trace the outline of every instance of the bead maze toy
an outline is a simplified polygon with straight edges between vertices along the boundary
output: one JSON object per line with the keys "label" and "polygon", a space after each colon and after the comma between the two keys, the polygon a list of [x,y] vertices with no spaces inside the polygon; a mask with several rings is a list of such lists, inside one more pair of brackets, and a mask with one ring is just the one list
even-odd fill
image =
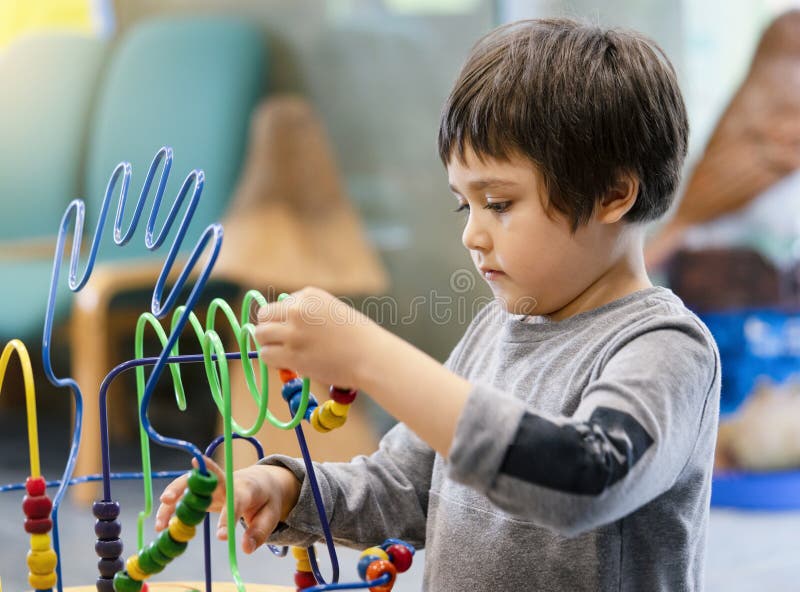
{"label": "bead maze toy", "polygon": [[[292,548],[291,554],[296,561],[295,587],[306,592],[368,588],[374,592],[390,592],[397,576],[411,566],[415,548],[400,539],[389,539],[362,552],[357,568],[362,581],[340,584],[338,560],[301,422],[305,420],[322,433],[342,426],[357,395],[356,390],[330,386],[330,399],[320,405],[309,389],[309,379],[281,368],[282,394],[292,418],[283,422],[267,409],[269,394],[268,368],[249,347],[255,344],[255,327],[249,320],[253,305],[266,305],[266,298],[254,289],[245,294],[239,318],[223,299],[211,300],[204,325],[193,311],[208,280],[222,244],[223,228],[216,222],[202,231],[167,296],[163,295],[206,181],[202,170],[193,170],[185,179],[159,230],[155,228],[172,164],[172,149],[162,146],[151,163],[127,228],[122,230],[132,171],[129,163],[120,163],[110,176],[82,275],[78,273],[86,209],[81,199],[71,201],[60,222],[44,326],[42,352],[45,374],[53,385],[70,389],[74,400],[75,418],[68,460],[60,480],[47,482],[40,471],[34,380],[28,352],[20,340],[11,340],[0,354],[0,390],[10,357],[16,352],[23,371],[30,457],[30,475],[25,482],[0,487],[0,493],[23,490],[24,529],[30,536],[28,584],[37,591],[108,592],[139,592],[143,590],[178,592],[203,589],[207,592],[270,592],[278,587],[244,585],[237,562],[235,535],[228,537],[228,558],[232,584],[211,581],[209,504],[218,481],[203,459],[223,445],[226,483],[233,484],[233,440],[238,437],[251,443],[259,459],[265,455],[255,436],[266,420],[277,429],[294,429],[319,515],[333,573],[329,582],[321,575],[314,548]],[[73,235],[67,282],[73,293],[83,289],[95,265],[113,197],[118,194],[112,239],[121,247],[132,239],[159,169],[159,177],[145,231],[147,249],[157,250],[166,240],[185,201],[186,206],[153,291],[151,310],[141,315],[135,329],[135,357],[110,370],[99,390],[102,474],[72,478],[82,430],[83,397],[80,387],[72,378],[55,376],[50,357],[54,307],[69,228]],[[150,423],[148,411],[154,388],[165,368],[169,368],[177,406],[182,412],[187,407],[180,367],[193,363],[203,363],[212,398],[223,419],[223,433],[202,450],[192,442],[161,435]],[[93,586],[63,587],[58,511],[68,486],[89,481],[102,481],[103,498],[93,504],[99,576]],[[137,473],[112,473],[106,408],[109,385],[131,367],[135,371],[139,416],[142,471]],[[146,544],[145,521],[152,513],[152,479],[177,477],[185,471],[151,472],[150,442],[184,451],[197,461],[168,527]],[[124,479],[141,479],[144,490],[144,509],[138,514],[136,551],[123,562],[122,528],[119,503],[112,496],[112,482]],[[203,522],[204,578],[203,583],[166,583],[149,581],[152,576],[168,570],[171,561],[185,551]],[[247,387],[258,409],[253,425],[244,428],[232,418],[228,360],[241,361]],[[234,333],[240,351],[227,352],[214,325],[220,313]],[[202,353],[180,354],[177,339],[190,326]],[[157,357],[144,357],[144,335],[150,327],[163,347]],[[236,524],[232,495],[227,496],[225,509],[229,524]],[[184,304],[174,306],[191,277],[195,281]],[[168,334],[159,320],[173,310]],[[266,546],[277,556],[286,556],[289,549]],[[52,500],[46,493],[47,486],[57,488]],[[254,363],[258,366],[260,382],[255,379]]]}

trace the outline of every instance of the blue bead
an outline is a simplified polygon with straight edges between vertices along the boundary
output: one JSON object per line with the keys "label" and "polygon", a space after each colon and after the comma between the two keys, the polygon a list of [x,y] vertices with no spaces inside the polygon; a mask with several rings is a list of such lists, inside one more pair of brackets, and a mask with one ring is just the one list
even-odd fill
{"label": "blue bead", "polygon": [[290,402],[295,394],[302,391],[303,386],[303,382],[300,378],[295,378],[285,383],[282,388],[282,396],[285,401]]}
{"label": "blue bead", "polygon": [[368,555],[361,557],[358,563],[357,568],[359,576],[361,580],[366,581],[366,571],[369,564],[376,560],[380,560],[381,558],[375,555]]}
{"label": "blue bead", "polygon": [[[296,414],[301,402],[302,398],[301,393],[296,393],[292,398],[289,404],[292,416]],[[316,399],[313,394],[309,393],[308,401],[307,410],[306,414],[310,416],[308,412],[309,408],[311,410],[319,405]]]}

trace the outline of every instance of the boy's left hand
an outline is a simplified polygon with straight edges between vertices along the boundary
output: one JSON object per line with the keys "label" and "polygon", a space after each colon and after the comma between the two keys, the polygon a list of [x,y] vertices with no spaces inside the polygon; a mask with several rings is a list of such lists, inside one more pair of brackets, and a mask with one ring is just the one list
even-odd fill
{"label": "boy's left hand", "polygon": [[369,353],[384,331],[367,317],[325,291],[317,288],[308,287],[292,294],[280,302],[271,303],[259,309],[256,336],[260,349],[260,358],[270,367],[291,369],[302,376],[308,376],[320,382],[343,387],[358,388],[359,368],[366,363]]}

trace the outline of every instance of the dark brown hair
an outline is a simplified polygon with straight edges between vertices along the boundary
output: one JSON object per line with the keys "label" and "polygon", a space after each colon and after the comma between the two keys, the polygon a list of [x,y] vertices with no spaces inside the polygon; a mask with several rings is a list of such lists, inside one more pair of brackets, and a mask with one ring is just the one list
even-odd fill
{"label": "dark brown hair", "polygon": [[550,206],[568,217],[574,230],[589,220],[597,200],[611,189],[622,171],[637,175],[640,185],[637,201],[624,218],[630,223],[657,219],[668,210],[679,181],[687,146],[688,126],[686,111],[673,68],[661,49],[652,41],[635,32],[601,28],[566,19],[524,20],[497,28],[476,42],[442,110],[438,140],[439,154],[446,165],[454,154],[462,160],[467,145],[481,158],[507,159],[515,153],[530,159],[543,174]]}

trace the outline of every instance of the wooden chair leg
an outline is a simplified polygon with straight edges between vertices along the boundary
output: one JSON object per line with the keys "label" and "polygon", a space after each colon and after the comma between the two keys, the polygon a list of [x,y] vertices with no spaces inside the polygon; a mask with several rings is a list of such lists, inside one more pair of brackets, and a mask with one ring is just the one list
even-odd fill
{"label": "wooden chair leg", "polygon": [[[75,469],[75,476],[98,473],[101,467],[99,403],[99,390],[101,382],[110,368],[110,359],[107,342],[108,318],[103,312],[105,307],[82,308],[78,299],[73,311],[70,329],[71,337],[73,368],[72,375],[81,388],[83,396],[83,422],[81,442]],[[97,498],[99,487],[95,482],[71,487],[71,496],[77,503],[88,504]]]}

